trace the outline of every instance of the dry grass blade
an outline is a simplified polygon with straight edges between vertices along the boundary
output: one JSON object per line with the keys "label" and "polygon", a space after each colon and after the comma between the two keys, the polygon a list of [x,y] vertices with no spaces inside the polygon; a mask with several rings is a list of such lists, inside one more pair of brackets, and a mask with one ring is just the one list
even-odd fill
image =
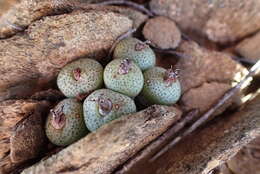
{"label": "dry grass blade", "polygon": [[170,149],[182,139],[191,133],[195,130],[200,126],[206,122],[218,108],[219,108],[229,99],[237,92],[248,79],[256,74],[260,71],[260,60],[253,66],[252,66],[245,78],[239,82],[236,86],[232,88],[228,91],[225,94],[215,105],[204,114],[190,127],[185,131],[182,133],[171,142],[163,148],[154,156],[150,159],[150,162],[153,162]]}

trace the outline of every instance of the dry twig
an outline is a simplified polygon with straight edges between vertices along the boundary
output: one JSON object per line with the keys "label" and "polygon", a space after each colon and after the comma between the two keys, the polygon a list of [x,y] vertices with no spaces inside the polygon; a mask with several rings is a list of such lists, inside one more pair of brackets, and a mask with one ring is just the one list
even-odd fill
{"label": "dry twig", "polygon": [[123,5],[131,7],[137,10],[142,12],[151,17],[155,15],[149,10],[142,5],[129,1],[125,0],[108,0],[110,1],[106,1],[99,3],[96,4],[101,5]]}
{"label": "dry twig", "polygon": [[114,50],[114,49],[119,42],[124,39],[128,37],[137,30],[134,28],[135,29],[131,29],[117,38],[116,40],[112,45],[109,51],[108,56],[110,59],[112,55],[112,54]]}
{"label": "dry twig", "polygon": [[199,127],[209,120],[209,119],[217,109],[218,109],[229,99],[236,94],[236,93],[248,79],[258,73],[259,70],[260,72],[260,60],[253,66],[252,66],[245,78],[239,82],[236,86],[232,88],[228,91],[225,94],[215,105],[204,114],[190,127],[185,131],[182,133],[167,145],[163,148],[154,156],[150,159],[150,162],[153,162],[179,142],[182,139],[191,133]]}

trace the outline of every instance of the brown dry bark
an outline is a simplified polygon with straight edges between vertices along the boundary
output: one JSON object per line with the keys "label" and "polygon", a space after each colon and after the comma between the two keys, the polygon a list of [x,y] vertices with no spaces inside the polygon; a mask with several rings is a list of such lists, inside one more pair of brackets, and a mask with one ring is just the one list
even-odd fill
{"label": "brown dry bark", "polygon": [[2,3],[6,6],[0,7],[0,10],[6,11],[2,15],[2,17],[0,13],[0,38],[6,38],[16,34],[17,33],[25,30],[29,25],[35,21],[47,16],[59,14],[68,13],[76,9],[81,9],[88,10],[92,9],[97,10],[108,10],[123,14],[127,16],[134,21],[134,27],[138,27],[148,17],[143,14],[137,11],[130,8],[126,8],[107,6],[101,6],[89,5],[89,3],[93,3],[97,1],[93,0],[73,0],[75,1],[67,0],[22,0],[20,1],[15,1],[8,7],[8,3]]}
{"label": "brown dry bark", "polygon": [[221,172],[224,174],[259,174],[260,172],[260,136],[258,137],[252,141],[241,150],[230,160],[222,167],[221,168]]}
{"label": "brown dry bark", "polygon": [[5,38],[13,35],[19,31],[23,30],[34,21],[39,19],[45,16],[57,13],[65,10],[70,8],[71,6],[69,0],[20,0],[22,1],[17,1],[14,3],[12,5],[0,18],[0,38]]}
{"label": "brown dry bark", "polygon": [[34,92],[39,90],[43,87],[47,88],[48,83],[54,80],[60,68],[69,62],[79,57],[93,57],[97,59],[105,58],[107,51],[113,43],[116,38],[131,28],[134,23],[129,18],[119,14],[108,11],[97,11],[92,10],[88,11],[78,11],[68,14],[46,17],[33,23],[29,27],[24,33],[16,35],[8,39],[0,40],[0,55],[1,59],[0,66],[0,101],[7,99],[14,98],[28,97]]}
{"label": "brown dry bark", "polygon": [[7,173],[11,171],[22,163],[30,159],[37,157],[42,150],[44,145],[46,142],[45,134],[43,129],[44,121],[44,117],[49,110],[51,106],[49,102],[45,101],[27,100],[7,100],[0,103],[0,161],[0,173]]}
{"label": "brown dry bark", "polygon": [[52,173],[68,174],[71,173],[85,174],[89,173],[102,174],[106,174],[110,173],[150,142],[165,131],[173,123],[180,119],[181,115],[181,111],[173,107],[159,106],[152,106],[137,113],[122,117],[106,125],[82,139],[63,150],[57,154],[23,171],[23,174],[35,173],[39,174]]}
{"label": "brown dry bark", "polygon": [[202,0],[198,1],[194,0],[181,0],[183,1],[175,0],[152,0],[150,3],[151,10],[157,14],[167,16],[176,22],[183,30],[195,33],[200,33],[201,35],[205,35],[211,40],[217,42],[224,43],[238,40],[255,32],[260,29],[260,2],[257,0],[240,0],[239,2],[236,0]]}
{"label": "brown dry bark", "polygon": [[131,174],[140,173],[140,171],[145,171],[146,173],[167,174],[208,174],[212,169],[229,160],[244,146],[256,137],[260,135],[260,113],[258,108],[260,107],[260,94],[257,97],[243,106],[240,111],[236,112],[235,114],[218,117],[207,124],[183,140],[154,162],[149,163],[149,158],[151,158],[152,154],[130,168],[127,173]]}

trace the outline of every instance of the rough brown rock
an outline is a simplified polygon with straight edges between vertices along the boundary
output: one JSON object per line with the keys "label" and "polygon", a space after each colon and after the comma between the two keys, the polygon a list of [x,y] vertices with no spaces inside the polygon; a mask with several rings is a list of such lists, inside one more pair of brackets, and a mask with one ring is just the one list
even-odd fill
{"label": "rough brown rock", "polygon": [[0,16],[5,13],[8,9],[16,3],[19,1],[17,0],[7,0],[9,1],[4,0],[0,0]]}
{"label": "rough brown rock", "polygon": [[132,27],[132,21],[128,18],[119,14],[107,11],[90,11],[86,12],[82,11],[76,11],[76,12],[68,14],[46,17],[41,20],[35,22],[29,26],[25,33],[17,35],[7,39],[0,40],[0,54],[1,58],[0,67],[0,101],[5,99],[19,97],[27,97],[34,92],[38,90],[49,82],[54,80],[60,68],[76,58],[85,56],[99,58],[104,58],[108,49],[109,49],[116,38],[128,30]]}
{"label": "rough brown rock", "polygon": [[52,173],[64,173],[68,174],[71,173],[86,174],[90,173],[101,174],[105,174],[112,173],[113,170],[132,156],[138,151],[166,130],[173,123],[180,119],[181,113],[179,110],[173,107],[159,106],[152,106],[142,111],[126,116],[112,122],[106,125],[70,146],[53,156],[23,171],[23,174],[35,173],[39,174]]}
{"label": "rough brown rock", "polygon": [[183,93],[190,89],[201,85],[206,82],[212,82],[212,81],[230,84],[238,79],[234,77],[241,77],[244,73],[245,69],[242,65],[235,61],[227,54],[215,51],[208,50],[201,47],[194,42],[189,42],[185,41],[180,44],[178,50],[190,56],[187,58],[180,59],[176,66],[176,68],[180,69],[180,80],[182,84]]}
{"label": "rough brown rock", "polygon": [[192,108],[199,108],[201,113],[203,113],[205,112],[218,101],[218,100],[227,90],[231,88],[231,85],[223,83],[213,82],[209,83],[205,82],[205,83],[197,88],[192,88],[185,93],[183,95],[181,100],[185,110],[189,110]]}
{"label": "rough brown rock", "polygon": [[43,145],[44,145],[46,140],[45,135],[43,128],[43,122],[46,112],[48,112],[51,106],[49,102],[44,101],[24,100],[7,100],[0,103],[0,123],[1,127],[0,136],[0,173],[7,173],[11,171],[16,167],[23,162],[36,157],[42,149]]}
{"label": "rough brown rock", "polygon": [[239,54],[245,58],[251,59],[257,61],[255,60],[260,60],[260,50],[258,44],[259,46],[260,40],[260,32],[257,33],[257,34],[240,42],[235,48],[235,51]]}
{"label": "rough brown rock", "polygon": [[[242,66],[236,62],[227,54],[222,53],[205,49],[193,42],[183,41],[178,48],[179,51],[189,55],[189,58],[181,58],[174,68],[180,69],[180,80],[182,87],[183,96],[180,101],[187,110],[194,108],[195,106],[199,107],[200,111],[206,111],[206,109],[209,109],[212,104],[217,102],[218,99],[229,89],[230,89],[234,82],[241,79],[241,77],[248,71]],[[218,89],[215,92],[214,89]]]}
{"label": "rough brown rock", "polygon": [[175,0],[152,0],[150,3],[150,8],[156,13],[160,15],[167,16],[174,20],[183,30],[196,32],[202,35],[206,35],[210,40],[217,42],[224,43],[237,40],[255,32],[260,29],[260,2],[257,0],[240,0],[239,2],[236,0],[217,0],[219,1],[211,0],[202,0],[198,1],[182,0],[183,1]]}
{"label": "rough brown rock", "polygon": [[148,20],[145,25],[143,29],[143,34],[146,39],[152,42],[151,43],[151,44],[162,49],[175,49],[179,44],[181,40],[181,35],[180,31],[174,22],[168,18],[161,16],[160,16]]}

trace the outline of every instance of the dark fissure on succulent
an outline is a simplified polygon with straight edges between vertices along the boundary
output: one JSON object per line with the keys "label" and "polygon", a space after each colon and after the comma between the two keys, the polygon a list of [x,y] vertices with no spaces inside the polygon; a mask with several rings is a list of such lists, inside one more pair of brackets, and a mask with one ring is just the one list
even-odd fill
{"label": "dark fissure on succulent", "polygon": [[64,127],[65,123],[66,120],[65,115],[63,112],[64,105],[63,104],[60,108],[55,110],[56,109],[51,109],[50,112],[51,112],[53,117],[52,122],[51,122],[53,127],[56,129],[62,129]]}
{"label": "dark fissure on succulent", "polygon": [[111,111],[113,107],[113,104],[111,100],[110,99],[106,99],[101,97],[98,99],[99,113],[103,116],[108,115]]}
{"label": "dark fissure on succulent", "polygon": [[120,65],[118,71],[118,73],[122,75],[127,74],[128,74],[131,69],[132,63],[131,65],[131,60],[127,59],[124,59]]}

